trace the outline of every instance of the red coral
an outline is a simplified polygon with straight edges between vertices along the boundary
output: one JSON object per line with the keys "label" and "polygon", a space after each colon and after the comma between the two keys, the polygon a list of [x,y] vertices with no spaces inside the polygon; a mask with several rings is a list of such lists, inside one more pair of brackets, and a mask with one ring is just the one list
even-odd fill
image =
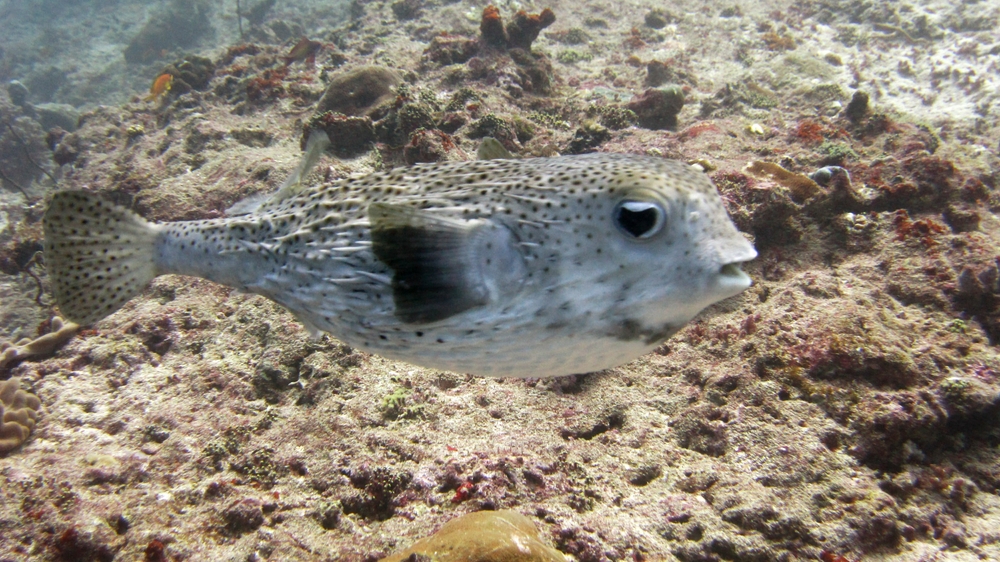
{"label": "red coral", "polygon": [[807,143],[818,143],[824,141],[823,132],[823,127],[818,123],[808,119],[800,122],[795,128],[792,134],[795,137]]}
{"label": "red coral", "polygon": [[988,200],[990,192],[988,188],[983,181],[977,178],[968,178],[961,187],[960,194],[962,200],[972,203],[980,203]]}
{"label": "red coral", "polygon": [[248,99],[255,102],[261,102],[272,101],[278,98],[285,96],[285,89],[283,85],[283,81],[286,77],[288,72],[287,68],[267,69],[260,75],[253,78],[246,85]]}
{"label": "red coral", "polygon": [[887,192],[890,190],[883,178],[885,167],[884,161],[877,161],[869,165],[861,163],[853,163],[846,166],[851,177],[870,188]]}
{"label": "red coral", "polygon": [[474,484],[468,481],[465,481],[457,487],[456,492],[452,499],[452,503],[460,503],[470,498],[474,492]]}
{"label": "red coral", "polygon": [[952,189],[949,181],[958,174],[952,162],[938,157],[930,156],[917,156],[904,162],[905,168],[911,170],[917,182],[930,188],[937,194],[944,194]]}
{"label": "red coral", "polygon": [[894,214],[893,224],[896,231],[896,237],[897,241],[903,241],[908,238],[917,238],[927,247],[935,246],[937,242],[933,240],[932,235],[945,233],[947,230],[945,226],[929,218],[912,221],[909,216],[906,210],[899,210]]}
{"label": "red coral", "polygon": [[227,65],[237,58],[244,55],[255,55],[260,53],[260,48],[254,44],[243,44],[230,47],[219,62],[219,66]]}
{"label": "red coral", "polygon": [[231,75],[236,77],[240,77],[244,75],[247,70],[247,66],[243,65],[232,65],[227,67],[222,68],[218,71],[219,75]]}

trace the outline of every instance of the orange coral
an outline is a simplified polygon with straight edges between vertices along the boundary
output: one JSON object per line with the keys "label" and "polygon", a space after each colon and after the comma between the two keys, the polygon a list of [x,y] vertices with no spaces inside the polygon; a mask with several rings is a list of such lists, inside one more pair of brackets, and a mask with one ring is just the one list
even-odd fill
{"label": "orange coral", "polygon": [[486,43],[499,47],[506,47],[508,39],[507,33],[503,25],[499,10],[495,5],[489,5],[483,11],[480,28],[482,36]]}
{"label": "orange coral", "polygon": [[518,11],[509,25],[504,27],[498,8],[492,4],[484,9],[481,21],[480,30],[485,42],[494,46],[530,50],[531,45],[542,29],[546,28],[554,22],[556,17],[553,11],[547,8],[538,14],[529,14],[523,10]]}
{"label": "orange coral", "polygon": [[529,14],[523,10],[518,11],[515,15],[513,20],[507,28],[508,38],[508,46],[511,48],[522,48],[530,51],[531,44],[537,37],[542,29],[552,24],[555,20],[554,12],[550,9],[546,8],[539,14]]}

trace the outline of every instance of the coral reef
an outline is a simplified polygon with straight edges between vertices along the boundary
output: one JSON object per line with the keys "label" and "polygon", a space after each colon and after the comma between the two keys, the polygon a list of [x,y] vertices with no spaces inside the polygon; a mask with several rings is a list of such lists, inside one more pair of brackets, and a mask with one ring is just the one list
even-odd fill
{"label": "coral reef", "polygon": [[457,148],[452,138],[445,132],[435,129],[421,129],[413,132],[408,142],[403,149],[403,157],[405,162],[410,165],[423,162],[432,162],[452,160],[463,160],[468,159],[464,152]]}
{"label": "coral reef", "polygon": [[18,447],[26,441],[37,423],[40,413],[41,404],[38,397],[20,388],[21,380],[15,377],[4,381],[0,381],[0,456],[7,454]]}
{"label": "coral reef", "polygon": [[688,69],[683,68],[681,64],[673,60],[665,62],[652,60],[646,63],[646,78],[644,84],[648,87],[659,87],[665,84],[682,84],[696,87],[698,83],[694,73]]}
{"label": "coral reef", "polygon": [[859,90],[854,92],[850,101],[844,110],[845,116],[854,123],[857,123],[867,116],[869,109],[869,95],[863,91]]}
{"label": "coral reef", "polygon": [[506,48],[508,44],[509,39],[498,8],[491,4],[484,8],[481,19],[480,28],[480,33],[486,44],[496,47]]}
{"label": "coral reef", "polygon": [[[774,163],[754,161],[747,164],[745,171],[756,177],[770,179],[774,181],[779,185],[787,189],[792,200],[800,204],[822,192],[820,185],[813,179],[808,176],[791,172]],[[831,175],[833,172],[825,172]],[[827,167],[821,170],[828,170]]]}
{"label": "coral reef", "polygon": [[459,64],[465,63],[479,52],[479,43],[475,40],[462,36],[446,34],[442,34],[434,37],[424,52],[425,59],[429,61],[444,65]]}
{"label": "coral reef", "polygon": [[576,132],[566,149],[566,154],[580,154],[588,152],[592,152],[599,146],[611,138],[611,134],[608,129],[601,125],[593,122],[585,122]]}

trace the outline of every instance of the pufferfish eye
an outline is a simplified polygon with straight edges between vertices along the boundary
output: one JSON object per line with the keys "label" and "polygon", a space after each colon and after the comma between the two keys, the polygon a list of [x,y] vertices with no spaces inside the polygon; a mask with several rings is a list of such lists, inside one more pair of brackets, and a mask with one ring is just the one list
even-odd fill
{"label": "pufferfish eye", "polygon": [[623,200],[616,205],[613,212],[613,219],[619,230],[631,238],[640,239],[648,239],[662,230],[666,222],[666,213],[662,206],[656,202],[635,200]]}

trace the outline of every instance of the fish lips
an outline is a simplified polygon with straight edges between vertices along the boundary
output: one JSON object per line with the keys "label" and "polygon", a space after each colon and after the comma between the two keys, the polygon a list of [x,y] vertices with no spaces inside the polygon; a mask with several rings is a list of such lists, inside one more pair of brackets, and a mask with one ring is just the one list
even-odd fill
{"label": "fish lips", "polygon": [[757,252],[751,247],[736,259],[720,266],[716,280],[716,284],[719,291],[725,295],[724,298],[738,294],[751,286],[752,280],[749,275],[742,270],[740,266],[744,263],[753,259],[757,256]]}

